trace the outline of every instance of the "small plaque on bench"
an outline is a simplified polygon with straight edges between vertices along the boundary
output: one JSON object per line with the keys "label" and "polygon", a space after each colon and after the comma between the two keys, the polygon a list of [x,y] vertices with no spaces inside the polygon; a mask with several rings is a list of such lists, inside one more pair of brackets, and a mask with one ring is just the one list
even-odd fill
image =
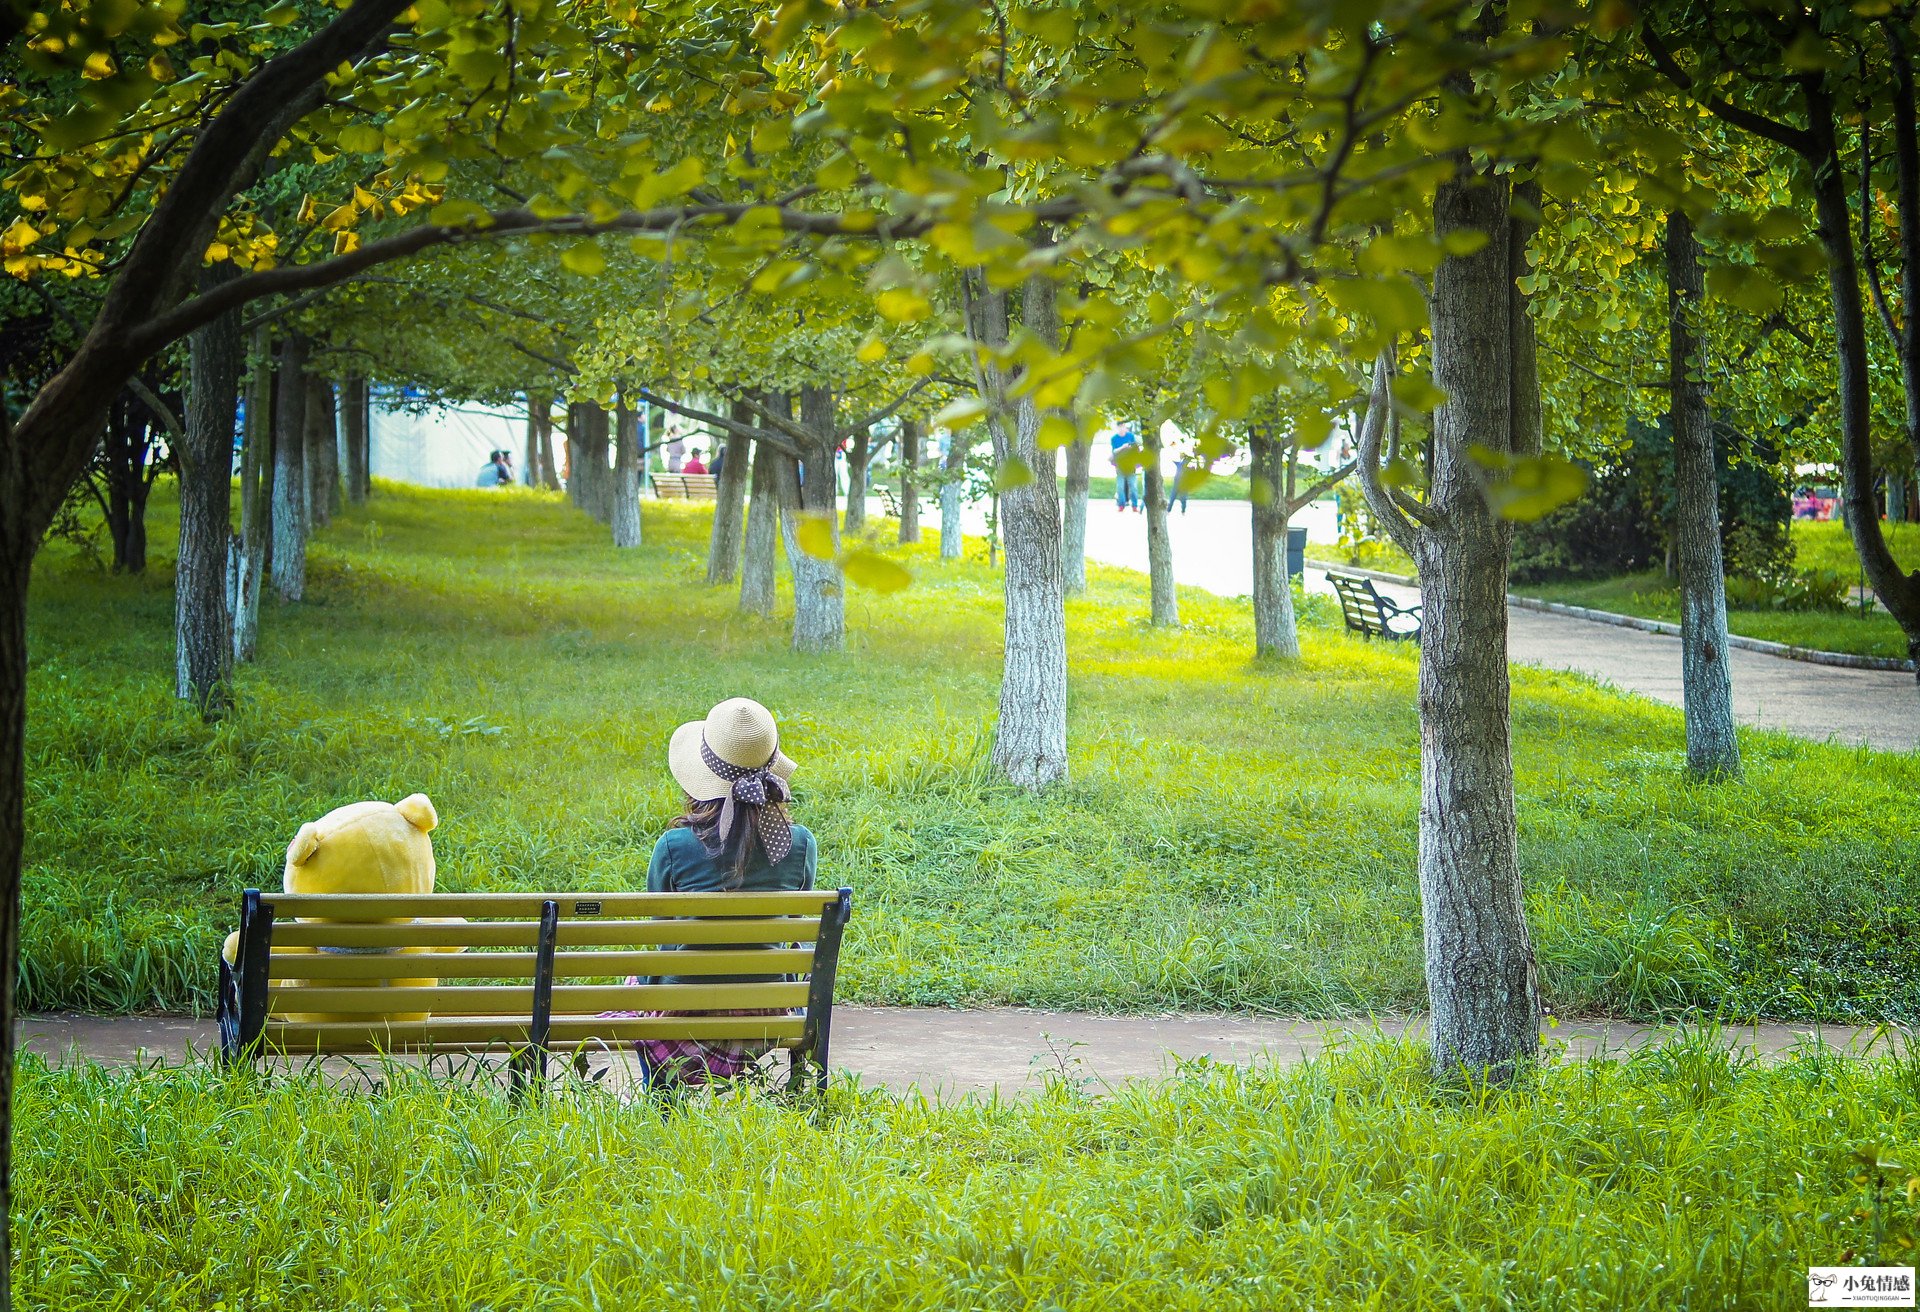
{"label": "small plaque on bench", "polygon": [[602,903],[598,901],[576,901],[573,905],[573,914],[577,916],[596,916],[602,914]]}

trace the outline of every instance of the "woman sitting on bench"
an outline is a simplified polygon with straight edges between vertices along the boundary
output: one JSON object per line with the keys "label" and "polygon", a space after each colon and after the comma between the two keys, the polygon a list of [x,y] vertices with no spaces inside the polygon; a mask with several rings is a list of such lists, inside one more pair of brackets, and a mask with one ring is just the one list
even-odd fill
{"label": "woman sitting on bench", "polygon": [[[796,765],[779,751],[777,726],[768,709],[752,699],[734,698],[717,705],[704,720],[680,725],[668,748],[668,769],[686,796],[685,811],[656,843],[648,874],[648,891],[689,893],[813,889],[818,855],[812,834],[789,819],[787,782]],[[752,1040],[640,1040],[636,1045],[648,1087],[693,1086],[744,1075],[771,1046]],[[659,983],[717,983],[756,977],[697,976],[661,978]],[[780,1015],[784,1012],[753,1009],[710,1013],[724,1015]]]}

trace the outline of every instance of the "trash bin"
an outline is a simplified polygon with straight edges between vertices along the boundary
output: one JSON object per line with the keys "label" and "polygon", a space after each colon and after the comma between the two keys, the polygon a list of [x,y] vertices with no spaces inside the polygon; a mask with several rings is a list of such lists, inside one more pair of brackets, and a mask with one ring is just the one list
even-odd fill
{"label": "trash bin", "polygon": [[1289,526],[1286,553],[1286,566],[1289,577],[1302,577],[1304,569],[1304,555],[1308,529],[1303,526]]}

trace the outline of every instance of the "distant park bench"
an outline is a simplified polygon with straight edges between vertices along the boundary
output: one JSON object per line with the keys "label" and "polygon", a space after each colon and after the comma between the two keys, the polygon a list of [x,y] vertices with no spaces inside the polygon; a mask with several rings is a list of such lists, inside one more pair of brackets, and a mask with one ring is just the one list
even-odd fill
{"label": "distant park bench", "polygon": [[[1403,607],[1381,595],[1371,580],[1363,576],[1328,569],[1326,573],[1339,598],[1346,627],[1367,637],[1379,636],[1390,639],[1418,639],[1421,631],[1421,606]],[[1411,620],[1411,627],[1393,628],[1393,623]]]}
{"label": "distant park bench", "polygon": [[[789,1091],[826,1084],[834,982],[843,930],[851,915],[849,889],[797,892],[652,893],[621,892],[389,895],[286,895],[249,889],[243,896],[237,963],[221,970],[219,1026],[223,1056],[230,1061],[321,1054],[511,1052],[513,1084],[544,1077],[549,1053],[572,1052],[581,1069],[590,1050],[645,1039],[730,1039],[763,1042],[788,1052]],[[703,1015],[625,1018],[600,1015],[619,1011],[719,1012],[751,1008],[777,1012],[766,1016]],[[725,976],[694,984],[609,983],[626,977]],[[408,918],[459,917],[463,923]]]}
{"label": "distant park bench", "polygon": [[717,477],[711,474],[656,473],[651,476],[656,495],[661,500],[717,501]]}

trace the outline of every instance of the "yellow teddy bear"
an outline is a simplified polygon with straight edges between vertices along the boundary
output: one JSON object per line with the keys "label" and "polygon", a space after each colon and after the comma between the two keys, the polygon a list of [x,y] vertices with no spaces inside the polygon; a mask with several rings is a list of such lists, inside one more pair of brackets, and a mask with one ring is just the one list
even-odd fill
{"label": "yellow teddy bear", "polygon": [[[416,793],[395,804],[373,800],[347,805],[301,827],[288,848],[283,883],[288,894],[430,894],[434,888],[436,866],[429,833],[438,825],[437,813],[426,795]],[[425,1013],[397,1014],[284,1014],[288,1021],[405,1021],[426,1019]],[[296,986],[304,982],[331,987],[363,987],[380,984],[402,987],[431,987],[439,984],[436,978],[397,978],[389,980],[286,981]],[[275,954],[346,951],[411,955],[464,950],[458,947],[441,948],[409,947],[396,949],[280,948]],[[231,966],[237,959],[238,933],[227,938],[223,953]],[[459,923],[457,916],[439,923]]]}

